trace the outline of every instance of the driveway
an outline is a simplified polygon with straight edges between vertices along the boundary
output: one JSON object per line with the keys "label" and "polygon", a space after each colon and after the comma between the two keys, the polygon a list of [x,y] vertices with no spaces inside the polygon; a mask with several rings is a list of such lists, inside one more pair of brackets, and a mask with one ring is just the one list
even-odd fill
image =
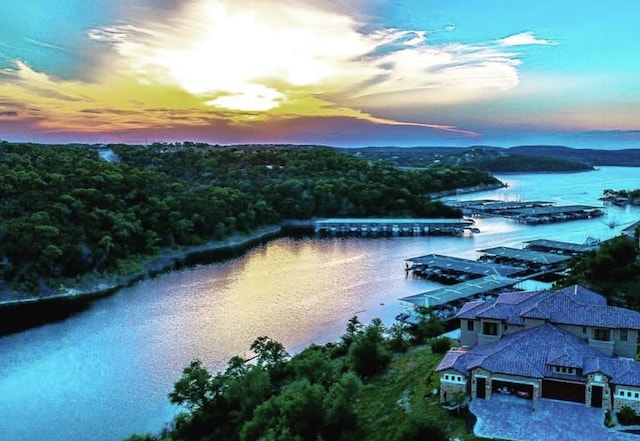
{"label": "driveway", "polygon": [[490,400],[476,399],[470,403],[470,409],[476,416],[478,420],[474,428],[475,435],[479,437],[523,441],[601,441],[605,440],[618,441],[640,441],[640,436],[616,431],[604,427],[604,414],[602,409],[587,407],[583,404],[544,399],[539,400],[535,411],[533,410],[532,401],[512,396],[496,394]]}

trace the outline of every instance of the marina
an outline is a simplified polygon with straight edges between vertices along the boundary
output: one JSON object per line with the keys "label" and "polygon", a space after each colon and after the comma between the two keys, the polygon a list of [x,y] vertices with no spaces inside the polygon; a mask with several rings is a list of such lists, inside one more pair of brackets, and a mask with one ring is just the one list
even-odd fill
{"label": "marina", "polygon": [[453,284],[462,282],[471,279],[475,279],[486,276],[507,277],[523,273],[526,269],[521,267],[512,266],[447,256],[441,255],[431,254],[423,256],[407,259],[405,269],[409,272],[416,276],[428,278],[444,284]]}
{"label": "marina", "polygon": [[[481,299],[485,300],[508,290],[518,290],[518,285],[530,279],[538,280],[544,282],[557,279],[560,272],[566,270],[568,261],[574,257],[598,248],[598,243],[581,244],[545,239],[524,241],[526,248],[520,249],[502,246],[478,250],[481,255],[476,261],[468,259],[432,254],[406,259],[405,268],[407,273],[411,272],[414,276],[426,278],[448,286],[418,294],[404,297],[399,299],[416,307],[433,307],[436,315],[445,320],[452,318],[463,304],[468,301]],[[416,315],[412,312],[399,314],[398,318],[413,324]]]}
{"label": "marina", "polygon": [[[433,235],[380,237],[374,240],[361,240],[359,235],[329,237],[281,237],[257,246],[243,254],[211,264],[185,267],[136,283],[94,303],[85,311],[62,321],[0,338],[0,392],[5,406],[0,406],[0,431],[3,441],[86,439],[88,432],[94,441],[118,441],[134,433],[157,433],[180,411],[166,399],[184,368],[196,357],[213,372],[225,369],[231,356],[250,356],[249,347],[257,336],[266,335],[283,344],[289,353],[294,354],[311,345],[339,341],[348,320],[356,314],[363,324],[379,317],[388,327],[397,315],[415,306],[400,299],[428,292],[440,302],[450,299],[434,292],[441,289],[466,290],[466,298],[475,294],[491,299],[490,285],[498,286],[500,281],[488,282],[480,278],[467,281],[465,285],[446,286],[429,279],[406,275],[405,258],[434,254],[477,260],[479,250],[500,246],[520,248],[525,242],[541,239],[583,243],[588,238],[605,241],[620,234],[640,218],[640,206],[607,206],[608,215],[618,221],[612,229],[601,218],[532,226],[520,224],[498,216],[477,217],[474,224],[482,233],[459,236]],[[560,205],[595,205],[606,188],[640,188],[638,168],[604,167],[585,173],[514,174],[497,176],[509,186],[467,196],[471,199],[516,200],[520,195],[530,200],[548,200]],[[442,315],[451,314],[457,303],[453,300],[438,308]],[[535,280],[529,278],[503,290],[534,286]]]}
{"label": "marina", "polygon": [[446,201],[449,206],[460,208],[464,215],[475,217],[500,216],[511,219],[516,222],[528,225],[534,225],[595,218],[605,216],[605,211],[600,207],[585,205],[556,205],[552,202],[546,201],[508,201],[486,200],[471,200],[469,201]]}
{"label": "marina", "polygon": [[458,236],[480,231],[474,227],[475,221],[471,219],[456,219],[438,218],[434,219],[402,218],[333,218],[331,219],[322,219],[314,221],[314,232],[321,235],[334,236],[356,235],[363,237],[393,236],[453,235]]}

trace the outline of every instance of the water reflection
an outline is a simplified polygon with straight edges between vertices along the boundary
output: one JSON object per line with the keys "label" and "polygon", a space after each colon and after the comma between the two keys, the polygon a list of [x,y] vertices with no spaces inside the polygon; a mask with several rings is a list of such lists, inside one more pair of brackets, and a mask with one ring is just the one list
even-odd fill
{"label": "water reflection", "polygon": [[[365,240],[349,239],[281,239],[261,246],[236,259],[167,274],[142,282],[94,304],[88,311],[65,321],[0,339],[0,433],[3,441],[91,439],[108,441],[121,439],[134,432],[157,431],[175,412],[165,397],[183,368],[193,358],[201,359],[213,369],[223,368],[230,357],[247,354],[252,340],[264,334],[282,342],[290,352],[295,352],[312,342],[322,343],[336,339],[343,333],[347,320],[356,313],[364,323],[377,316],[389,324],[404,307],[399,298],[438,288],[438,284],[405,276],[404,259],[433,252],[475,259],[479,249],[500,245],[520,247],[524,241],[543,238],[582,243],[588,235],[604,239],[615,236],[625,224],[640,217],[638,208],[608,207],[609,214],[620,221],[613,230],[601,219],[530,227],[495,218],[477,220],[481,233],[465,238],[427,237]],[[509,175],[500,177],[511,185],[506,189],[463,196],[467,199],[485,198],[506,199],[518,198],[552,200],[568,204],[597,205],[603,189],[640,188],[640,175],[636,169],[608,168],[596,172],[567,175]]]}

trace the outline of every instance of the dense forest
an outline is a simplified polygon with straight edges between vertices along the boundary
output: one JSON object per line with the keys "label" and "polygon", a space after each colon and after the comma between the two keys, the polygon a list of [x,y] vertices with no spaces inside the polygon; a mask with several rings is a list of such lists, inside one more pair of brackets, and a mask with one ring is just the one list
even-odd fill
{"label": "dense forest", "polygon": [[619,236],[611,240],[604,242],[596,249],[570,262],[570,273],[560,281],[560,285],[565,286],[579,284],[604,295],[611,303],[630,308],[640,311],[640,294],[637,289],[640,278],[640,266],[637,261],[638,253],[636,242],[627,236]]}
{"label": "dense forest", "polygon": [[[451,436],[466,438],[467,430],[462,415],[449,416],[439,403],[439,397],[431,392],[438,387],[439,376],[433,371],[452,342],[445,337],[433,337],[444,332],[443,323],[428,309],[422,307],[418,324],[410,329],[402,322],[396,322],[387,329],[377,318],[365,327],[355,316],[350,320],[340,341],[322,346],[312,345],[291,358],[280,343],[266,337],[257,338],[250,347],[256,357],[248,361],[235,357],[229,361],[226,370],[212,375],[200,361],[195,360],[187,367],[169,395],[171,402],[180,406],[183,412],[159,435],[132,435],[127,441],[322,441],[359,440],[378,441],[447,440]],[[407,352],[401,357],[394,357],[394,353]]]}
{"label": "dense forest", "polygon": [[0,283],[3,289],[42,295],[53,292],[62,281],[72,283],[87,275],[94,277],[135,272],[141,259],[157,256],[162,250],[196,245],[254,231],[261,226],[274,225],[286,219],[307,219],[317,216],[460,217],[460,212],[430,199],[429,193],[482,184],[496,184],[497,180],[488,174],[469,167],[437,166],[418,171],[404,171],[387,161],[369,161],[325,148],[286,146],[253,146],[219,147],[192,143],[143,146],[114,145],[105,147],[42,145],[0,142]]}

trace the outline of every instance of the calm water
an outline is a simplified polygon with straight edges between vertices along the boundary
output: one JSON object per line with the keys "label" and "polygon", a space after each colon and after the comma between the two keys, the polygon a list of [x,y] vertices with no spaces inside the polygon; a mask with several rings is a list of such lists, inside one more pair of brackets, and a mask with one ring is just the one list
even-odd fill
{"label": "calm water", "polygon": [[[476,259],[478,249],[500,245],[522,247],[524,240],[546,238],[581,243],[589,236],[605,239],[615,236],[627,224],[640,218],[640,208],[610,207],[606,218],[540,226],[523,226],[501,219],[478,220],[479,235],[461,238],[433,237],[381,239],[277,240],[224,263],[186,269],[143,282],[95,303],[89,310],[62,323],[48,325],[0,339],[0,440],[119,440],[133,433],[156,432],[176,413],[165,398],[187,363],[197,357],[213,370],[223,368],[232,355],[246,355],[253,339],[265,334],[283,343],[293,353],[312,342],[323,343],[339,339],[350,317],[357,314],[364,323],[377,316],[389,324],[406,306],[398,298],[438,288],[437,284],[405,276],[403,260],[432,252]],[[559,204],[598,204],[603,189],[640,189],[640,169],[608,167],[595,172],[561,175],[518,175],[498,176],[509,184],[508,189],[465,195],[464,199],[488,198],[553,200]],[[612,230],[607,224],[613,219],[618,226]]]}

